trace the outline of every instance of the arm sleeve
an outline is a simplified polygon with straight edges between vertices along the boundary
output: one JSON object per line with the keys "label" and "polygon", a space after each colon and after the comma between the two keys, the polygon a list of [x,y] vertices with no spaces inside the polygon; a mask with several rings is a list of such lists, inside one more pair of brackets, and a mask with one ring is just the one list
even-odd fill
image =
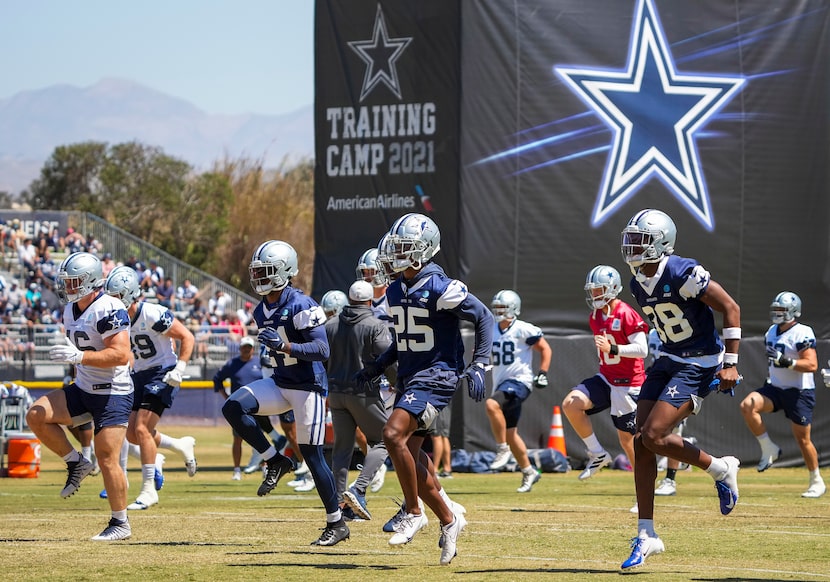
{"label": "arm sleeve", "polygon": [[323,361],[328,359],[330,351],[324,325],[317,326],[300,330],[302,336],[304,341],[300,343],[291,343],[290,355],[297,358],[309,361]]}
{"label": "arm sleeve", "polygon": [[485,365],[489,365],[491,355],[493,338],[494,320],[492,314],[482,302],[473,295],[468,294],[456,309],[460,319],[472,322],[475,327],[475,341],[473,353],[472,363],[481,363]]}
{"label": "arm sleeve", "polygon": [[648,354],[649,351],[648,346],[647,334],[643,332],[637,332],[628,336],[629,344],[618,345],[618,355],[622,357],[635,358],[645,358]]}

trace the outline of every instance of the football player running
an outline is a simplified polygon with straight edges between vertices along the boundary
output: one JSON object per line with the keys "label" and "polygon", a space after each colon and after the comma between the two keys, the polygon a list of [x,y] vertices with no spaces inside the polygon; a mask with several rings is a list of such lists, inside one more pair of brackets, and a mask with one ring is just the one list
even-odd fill
{"label": "football player running", "polygon": [[[640,307],[658,333],[663,344],[658,358],[647,374],[641,389],[637,409],[637,431],[634,438],[634,470],[639,519],[636,537],[632,539],[630,556],[620,565],[623,570],[641,566],[648,556],[663,552],[666,547],[653,528],[654,486],[657,475],[656,455],[662,455],[703,469],[714,479],[722,515],[730,514],[738,500],[737,477],[740,461],[732,456],[715,458],[671,431],[687,416],[698,413],[706,396],[716,390],[730,392],[740,380],[737,368],[740,336],[740,307],[697,261],[675,255],[676,227],[669,215],[654,209],[644,209],[635,214],[622,231],[621,249],[624,260],[632,270],[630,289]],[[713,310],[722,314],[725,350],[716,328]]]}
{"label": "football player running", "polygon": [[[438,412],[449,404],[458,385],[466,384],[470,397],[480,402],[485,396],[485,373],[489,363],[492,344],[493,318],[486,306],[469,292],[465,284],[446,275],[441,267],[431,262],[440,247],[440,232],[433,220],[423,214],[409,213],[396,220],[379,247],[378,264],[393,281],[385,292],[394,327],[394,342],[375,362],[369,362],[359,374],[362,380],[371,381],[393,362],[398,361],[397,395],[394,407],[385,426],[383,436],[403,492],[406,513],[394,526],[394,534],[389,541],[392,546],[408,543],[428,522],[418,503],[419,496],[440,520],[441,564],[449,564],[455,555],[458,536],[466,524],[463,512],[456,512],[435,478],[434,466],[421,452],[423,441]],[[474,351],[471,363],[465,368],[460,327],[461,320],[471,321],[475,327]],[[417,468],[418,462],[427,463],[426,470]]]}
{"label": "football player running", "polygon": [[[142,487],[135,501],[128,506],[128,510],[145,510],[158,503],[156,475],[160,463],[157,459],[158,448],[174,450],[182,455],[189,476],[195,476],[197,465],[194,452],[195,439],[190,436],[173,438],[158,431],[156,427],[165,410],[170,408],[180,387],[187,364],[192,354],[195,342],[193,334],[164,306],[139,300],[142,294],[137,272],[129,266],[120,266],[113,269],[106,280],[105,289],[108,294],[119,299],[127,309],[131,324],[130,335],[134,361],[132,375],[135,394],[127,432],[127,440],[137,447],[142,466]],[[179,342],[178,356],[173,348],[173,340]]]}
{"label": "football player running", "polygon": [[784,291],[776,296],[770,306],[770,316],[772,324],[766,333],[765,342],[768,359],[768,379],[765,385],[747,395],[740,406],[745,422],[761,446],[761,459],[757,467],[758,472],[766,471],[779,457],[782,451],[769,437],[761,415],[782,410],[791,422],[792,431],[810,475],[809,487],[801,496],[807,498],[819,498],[827,491],[819,471],[818,454],[810,436],[813,412],[815,405],[815,384],[814,373],[818,368],[815,335],[812,328],[799,322],[802,305],[801,299],[795,293]]}
{"label": "football player running", "polygon": [[127,516],[127,485],[125,476],[119,466],[119,457],[125,437],[133,400],[133,387],[129,371],[130,353],[129,318],[123,303],[105,293],[101,262],[97,256],[84,252],[70,254],[58,267],[56,291],[64,305],[63,321],[66,331],[64,342],[51,348],[49,354],[51,362],[75,365],[75,380],[63,389],[54,390],[36,400],[27,413],[27,424],[43,444],[66,461],[68,474],[61,496],[67,498],[76,492],[82,480],[93,470],[93,465],[74,449],[60,425],[77,426],[94,420],[94,444],[104,483],[110,493],[108,500],[111,510],[111,518],[107,527],[91,540],[112,541],[126,539],[132,535]]}
{"label": "football player running", "polygon": [[[493,335],[492,361],[493,365],[493,393],[486,401],[486,410],[493,435],[497,443],[496,457],[489,467],[493,470],[500,470],[507,465],[512,454],[522,474],[522,482],[516,492],[523,493],[530,492],[534,484],[539,481],[541,475],[529,460],[526,446],[517,429],[523,403],[530,395],[533,388],[545,388],[548,384],[547,374],[549,369],[552,351],[540,328],[517,318],[521,311],[521,300],[519,295],[511,290],[500,290],[492,299],[491,308],[495,321]],[[540,367],[534,376],[532,369],[533,351],[540,354]]]}
{"label": "football player running", "polygon": [[268,349],[271,375],[240,388],[225,401],[222,411],[230,426],[261,454],[266,463],[266,475],[256,494],[263,497],[273,490],[281,477],[293,469],[293,461],[279,453],[260,429],[253,415],[272,415],[294,410],[299,448],[309,469],[326,512],[326,525],[321,535],[311,545],[332,546],[349,537],[350,533],[339,508],[333,474],[324,457],[326,375],[322,362],[329,357],[329,347],[324,326],[326,317],[321,307],[312,299],[291,285],[291,280],[299,271],[297,254],[292,246],[283,241],[271,240],[261,244],[254,252],[249,266],[251,285],[263,300],[254,308],[253,317],[259,330],[258,340]]}

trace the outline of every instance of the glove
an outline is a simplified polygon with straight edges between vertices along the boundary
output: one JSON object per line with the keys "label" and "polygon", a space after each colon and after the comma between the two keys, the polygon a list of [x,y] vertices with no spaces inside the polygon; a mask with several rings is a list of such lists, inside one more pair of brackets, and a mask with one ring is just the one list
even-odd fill
{"label": "glove", "polygon": [[268,327],[261,330],[258,335],[258,339],[260,343],[266,346],[271,350],[280,351],[284,348],[285,344],[284,340],[281,338],[277,329]]}
{"label": "glove", "polygon": [[76,365],[81,363],[83,356],[83,352],[76,347],[68,337],[64,337],[65,343],[62,345],[57,345],[51,348],[49,352],[50,361]]}
{"label": "glove", "polygon": [[792,368],[794,364],[794,360],[784,357],[782,353],[771,346],[768,346],[766,351],[768,358],[774,367],[779,368]]}
{"label": "glove", "polygon": [[541,371],[541,369],[533,379],[533,386],[542,389],[548,387],[549,381],[548,383],[547,372],[545,371]]}
{"label": "glove", "polygon": [[179,388],[183,379],[183,374],[186,368],[186,362],[178,361],[175,367],[167,372],[162,379],[164,383],[175,388]]}
{"label": "glove", "polygon": [[484,399],[485,391],[486,365],[480,363],[473,363],[464,370],[463,377],[467,383],[468,394],[475,402],[479,402]]}

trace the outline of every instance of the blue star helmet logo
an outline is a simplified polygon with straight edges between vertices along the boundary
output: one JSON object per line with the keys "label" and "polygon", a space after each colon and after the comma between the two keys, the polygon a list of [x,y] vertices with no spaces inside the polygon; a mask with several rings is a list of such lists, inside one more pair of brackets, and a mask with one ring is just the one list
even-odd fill
{"label": "blue star helmet logo", "polygon": [[348,42],[349,47],[356,53],[365,64],[366,68],[359,98],[361,102],[380,84],[385,85],[398,99],[402,98],[396,64],[397,60],[412,41],[412,37],[390,38],[387,29],[382,9],[380,3],[378,3],[372,36],[370,40]]}
{"label": "blue star helmet logo", "polygon": [[566,67],[554,67],[555,71],[568,85],[610,128],[614,136],[592,219],[592,226],[598,226],[651,178],[657,176],[677,199],[684,204],[707,230],[713,230],[714,224],[709,197],[695,141],[695,134],[723,107],[734,97],[744,84],[745,78],[695,74],[681,74],[676,71],[671,52],[652,0],[639,0],[632,31],[627,65],[625,71]]}

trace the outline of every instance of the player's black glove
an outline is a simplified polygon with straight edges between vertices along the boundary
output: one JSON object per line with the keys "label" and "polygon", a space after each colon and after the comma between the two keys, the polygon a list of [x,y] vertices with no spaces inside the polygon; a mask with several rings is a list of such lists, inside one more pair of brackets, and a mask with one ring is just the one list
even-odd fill
{"label": "player's black glove", "polygon": [[284,340],[280,336],[277,329],[268,327],[261,330],[258,335],[258,339],[260,343],[266,346],[269,350],[278,351],[282,350],[285,344]]}
{"label": "player's black glove", "polygon": [[767,355],[772,365],[777,368],[792,368],[794,365],[794,360],[783,356],[783,354],[772,346],[768,346],[766,350]]}
{"label": "player's black glove", "polygon": [[467,383],[468,394],[474,401],[479,402],[484,399],[486,384],[486,366],[481,363],[473,363],[464,370],[463,377]]}
{"label": "player's black glove", "polygon": [[533,379],[533,386],[542,389],[548,387],[549,384],[546,371],[540,370]]}

